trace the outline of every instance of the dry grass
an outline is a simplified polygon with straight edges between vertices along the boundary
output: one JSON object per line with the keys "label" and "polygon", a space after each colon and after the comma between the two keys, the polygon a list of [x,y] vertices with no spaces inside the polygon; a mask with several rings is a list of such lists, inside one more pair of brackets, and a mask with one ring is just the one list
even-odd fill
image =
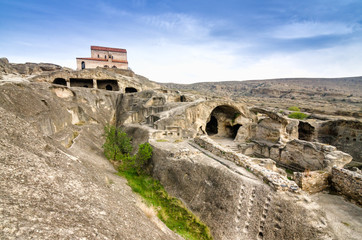
{"label": "dry grass", "polygon": [[153,206],[148,206],[144,203],[139,201],[138,203],[137,201],[137,206],[142,210],[147,217],[147,218],[151,219],[157,215],[156,211]]}

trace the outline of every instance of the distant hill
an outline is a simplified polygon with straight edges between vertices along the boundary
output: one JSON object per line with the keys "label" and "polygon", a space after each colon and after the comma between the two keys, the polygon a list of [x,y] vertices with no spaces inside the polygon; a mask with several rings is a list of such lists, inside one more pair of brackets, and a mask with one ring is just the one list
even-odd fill
{"label": "distant hill", "polygon": [[203,82],[191,84],[185,84],[165,83],[164,85],[172,89],[177,89],[183,91],[191,90],[206,94],[220,96],[239,97],[250,96],[262,98],[264,97],[281,98],[297,98],[301,99],[306,98],[310,99],[311,96],[320,97],[332,97],[336,98],[357,97],[362,97],[362,76],[358,77],[338,78],[289,78],[281,79],[259,80],[237,81],[211,82]]}

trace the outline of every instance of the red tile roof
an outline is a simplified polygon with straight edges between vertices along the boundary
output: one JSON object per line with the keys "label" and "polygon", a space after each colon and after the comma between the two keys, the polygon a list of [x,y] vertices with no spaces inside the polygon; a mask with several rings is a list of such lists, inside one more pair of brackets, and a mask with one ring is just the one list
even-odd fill
{"label": "red tile roof", "polygon": [[[101,61],[108,62],[108,59],[98,58],[75,58],[77,59],[90,60],[97,61]],[[113,60],[110,62],[123,63],[128,63],[128,61]]]}
{"label": "red tile roof", "polygon": [[91,50],[98,50],[105,51],[118,52],[127,53],[127,50],[126,49],[114,48],[105,47],[97,46],[91,46]]}

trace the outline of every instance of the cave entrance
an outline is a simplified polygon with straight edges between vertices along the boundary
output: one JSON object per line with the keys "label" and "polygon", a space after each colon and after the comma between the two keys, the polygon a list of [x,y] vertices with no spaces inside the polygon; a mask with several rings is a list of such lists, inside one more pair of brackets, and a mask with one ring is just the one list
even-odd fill
{"label": "cave entrance", "polygon": [[185,95],[181,95],[180,98],[180,102],[186,102],[187,100],[186,101],[186,96]]}
{"label": "cave entrance", "polygon": [[118,81],[117,80],[107,79],[100,79],[102,80],[97,80],[97,83],[98,89],[102,89],[110,91],[119,91]]}
{"label": "cave entrance", "polygon": [[236,118],[241,115],[241,112],[235,108],[231,106],[226,105],[222,105],[215,108],[213,110],[210,115],[210,116],[206,125],[206,133],[211,136],[217,135],[215,136],[219,137],[235,139],[239,129],[242,125],[235,122]]}
{"label": "cave entrance", "polygon": [[80,87],[89,88],[93,88],[93,79],[86,79],[74,78],[70,78],[70,86],[73,87]]}
{"label": "cave entrance", "polygon": [[208,122],[206,126],[206,130],[207,134],[211,136],[217,134],[218,132],[218,124],[217,120],[215,116],[211,116],[210,121]]}
{"label": "cave entrance", "polygon": [[137,89],[132,87],[126,87],[125,89],[125,93],[132,93],[137,92]]}
{"label": "cave entrance", "polygon": [[53,84],[63,85],[66,86],[66,80],[63,78],[56,78],[53,82]]}
{"label": "cave entrance", "polygon": [[230,126],[226,126],[226,129],[228,133],[226,134],[230,137],[234,139],[235,139],[236,136],[240,127],[243,125],[239,124],[235,124],[237,125]]}
{"label": "cave entrance", "polygon": [[300,121],[298,127],[298,135],[299,135],[298,139],[308,141],[312,141],[314,136],[315,128],[311,125],[309,123]]}

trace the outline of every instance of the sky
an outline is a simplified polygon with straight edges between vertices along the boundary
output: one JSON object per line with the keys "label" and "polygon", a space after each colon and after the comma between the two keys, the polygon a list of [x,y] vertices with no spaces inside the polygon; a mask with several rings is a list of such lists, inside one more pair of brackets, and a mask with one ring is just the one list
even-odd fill
{"label": "sky", "polygon": [[90,45],[127,49],[129,66],[134,72],[159,82],[187,83],[301,77],[339,77],[362,76],[362,0],[171,0],[50,0],[0,0],[0,57],[7,57],[10,62],[18,63],[31,62],[48,62],[76,69],[76,57],[90,57]]}

